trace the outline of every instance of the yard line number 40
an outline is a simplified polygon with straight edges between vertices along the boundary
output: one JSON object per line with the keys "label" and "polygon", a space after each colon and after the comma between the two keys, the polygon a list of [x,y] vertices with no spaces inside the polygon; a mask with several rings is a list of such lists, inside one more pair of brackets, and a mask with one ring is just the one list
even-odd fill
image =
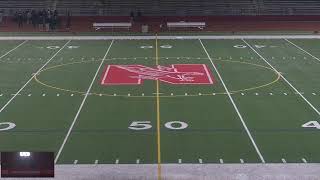
{"label": "yard line number 40", "polygon": [[[129,126],[128,128],[132,130],[144,130],[151,129],[152,127],[151,122],[149,121],[133,121]],[[184,122],[180,121],[171,121],[166,123],[165,122],[164,126],[169,129],[174,130],[182,130],[187,128],[188,126],[188,124]]]}

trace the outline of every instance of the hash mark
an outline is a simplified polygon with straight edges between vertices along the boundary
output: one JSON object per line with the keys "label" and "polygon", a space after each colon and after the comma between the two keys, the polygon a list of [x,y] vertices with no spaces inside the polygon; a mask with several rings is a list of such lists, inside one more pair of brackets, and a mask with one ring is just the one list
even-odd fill
{"label": "hash mark", "polygon": [[20,95],[22,94],[11,94],[13,96]]}

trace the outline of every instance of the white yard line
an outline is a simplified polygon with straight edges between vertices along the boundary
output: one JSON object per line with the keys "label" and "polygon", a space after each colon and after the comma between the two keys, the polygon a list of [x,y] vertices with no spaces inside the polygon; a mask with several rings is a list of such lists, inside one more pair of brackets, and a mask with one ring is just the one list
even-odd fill
{"label": "white yard line", "polygon": [[285,40],[297,48],[309,55],[315,59],[320,62],[320,59],[308,52],[302,48],[291,41],[287,39],[285,39]]}
{"label": "white yard line", "polygon": [[57,154],[55,158],[55,162],[56,164],[62,151],[70,135],[73,128],[84,105],[93,85],[100,70],[102,66],[105,61],[106,57],[108,54],[114,41],[115,40],[112,40],[101,62],[89,86],[77,112],[69,129],[63,141],[62,145],[61,145]]}
{"label": "white yard line", "polygon": [[246,41],[243,38],[242,41],[247,44],[250,49],[251,49],[265,62],[276,72],[277,72],[282,79],[298,94],[299,94],[302,99],[319,115],[320,117],[320,113],[319,110],[314,107],[313,104],[312,104],[302,95],[303,94],[299,92],[287,79],[276,69],[260,54]]}
{"label": "white yard line", "polygon": [[211,57],[207,51],[204,45],[201,40],[200,38],[199,40],[206,54],[210,61],[218,76],[229,98],[234,108],[240,119],[243,126],[246,131],[246,132],[250,139],[262,163],[265,163],[265,161],[261,153],[252,136],[251,133],[248,128],[241,114],[230,93],[230,92],[226,86],[217,68],[213,62]]}
{"label": "white yard line", "polygon": [[0,113],[13,101],[18,94],[20,94],[20,93],[32,80],[37,74],[41,72],[44,67],[49,63],[50,63],[53,58],[56,57],[57,54],[66,47],[66,46],[71,40],[68,41],[68,42],[64,44],[64,46],[57,51],[43,66],[39,69],[38,70],[37,72],[33,74],[31,78],[18,90],[13,97],[9,99],[5,105],[0,109]]}
{"label": "white yard line", "polygon": [[24,41],[17,46],[7,52],[1,56],[0,55],[0,59],[4,57],[10,53],[18,48],[27,42],[29,40],[26,40]]}

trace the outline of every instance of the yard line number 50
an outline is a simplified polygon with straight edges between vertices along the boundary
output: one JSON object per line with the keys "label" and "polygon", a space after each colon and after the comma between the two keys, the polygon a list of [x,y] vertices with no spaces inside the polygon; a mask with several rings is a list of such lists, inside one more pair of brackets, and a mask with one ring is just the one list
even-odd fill
{"label": "yard line number 50", "polygon": [[[145,130],[153,128],[150,121],[133,121],[128,128],[132,130]],[[180,121],[171,121],[166,123],[165,122],[164,126],[169,129],[174,130],[182,130],[187,128],[188,126],[188,124],[184,122]]]}

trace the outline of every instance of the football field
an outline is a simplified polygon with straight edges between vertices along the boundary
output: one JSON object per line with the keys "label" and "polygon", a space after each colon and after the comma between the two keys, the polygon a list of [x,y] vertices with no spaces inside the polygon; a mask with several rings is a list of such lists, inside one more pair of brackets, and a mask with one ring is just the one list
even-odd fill
{"label": "football field", "polygon": [[316,39],[190,39],[177,38],[167,39],[158,38],[150,39],[88,40],[1,40],[0,48],[0,151],[55,151],[55,163],[60,164],[145,164],[190,163],[195,164],[220,163],[320,163],[320,50],[320,40]]}

